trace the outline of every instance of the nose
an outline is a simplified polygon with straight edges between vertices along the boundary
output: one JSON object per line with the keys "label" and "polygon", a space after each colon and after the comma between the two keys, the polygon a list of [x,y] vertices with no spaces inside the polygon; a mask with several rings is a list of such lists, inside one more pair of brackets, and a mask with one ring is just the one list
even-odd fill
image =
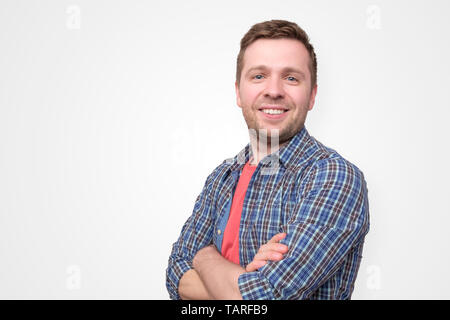
{"label": "nose", "polygon": [[271,78],[270,80],[265,83],[267,84],[264,92],[264,96],[268,98],[270,98],[274,100],[277,99],[284,98],[284,92],[281,79],[275,78]]}

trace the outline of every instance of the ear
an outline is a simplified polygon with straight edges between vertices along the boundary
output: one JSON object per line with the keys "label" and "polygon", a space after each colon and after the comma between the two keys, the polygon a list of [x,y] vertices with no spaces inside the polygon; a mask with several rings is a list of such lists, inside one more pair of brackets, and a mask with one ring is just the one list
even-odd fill
{"label": "ear", "polygon": [[241,103],[240,96],[239,87],[237,83],[237,80],[235,83],[236,98],[237,100],[237,105],[241,108],[242,108]]}
{"label": "ear", "polygon": [[315,102],[315,98],[317,93],[317,85],[315,85],[311,92],[309,104],[308,109],[308,111],[312,110],[313,107]]}

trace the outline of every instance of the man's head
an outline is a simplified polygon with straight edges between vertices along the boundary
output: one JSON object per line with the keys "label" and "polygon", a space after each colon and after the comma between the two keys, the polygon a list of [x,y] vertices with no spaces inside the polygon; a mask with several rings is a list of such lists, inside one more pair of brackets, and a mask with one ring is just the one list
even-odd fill
{"label": "man's head", "polygon": [[[272,20],[256,24],[245,34],[241,41],[241,46],[237,61],[236,84],[237,103],[242,110],[248,128],[257,130],[266,129],[269,138],[272,129],[279,129],[279,145],[285,143],[303,128],[307,112],[312,109],[317,91],[317,65],[315,53],[307,35],[297,24],[282,20]],[[280,114],[274,114],[282,111],[271,111],[267,109],[280,109],[284,112]]]}

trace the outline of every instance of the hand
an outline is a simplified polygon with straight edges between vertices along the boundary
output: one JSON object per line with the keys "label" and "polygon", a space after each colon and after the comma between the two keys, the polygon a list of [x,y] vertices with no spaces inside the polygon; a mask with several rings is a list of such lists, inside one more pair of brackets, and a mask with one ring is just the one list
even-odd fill
{"label": "hand", "polygon": [[250,264],[248,264],[246,268],[246,272],[251,272],[256,270],[260,268],[266,264],[268,260],[274,261],[278,261],[283,259],[283,254],[287,252],[288,248],[286,245],[277,243],[286,237],[286,233],[278,233],[269,240],[267,244],[261,246],[258,251],[253,260]]}

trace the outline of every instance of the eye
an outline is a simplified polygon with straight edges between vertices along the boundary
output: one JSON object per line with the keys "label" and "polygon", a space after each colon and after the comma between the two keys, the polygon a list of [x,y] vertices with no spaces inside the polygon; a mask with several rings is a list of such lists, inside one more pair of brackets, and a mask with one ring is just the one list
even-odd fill
{"label": "eye", "polygon": [[299,81],[294,77],[290,76],[286,78],[289,79],[293,79],[293,81]]}
{"label": "eye", "polygon": [[255,78],[257,79],[258,80],[262,79],[260,78],[256,78],[256,77],[263,77],[263,75],[259,74],[252,77],[255,79]]}

